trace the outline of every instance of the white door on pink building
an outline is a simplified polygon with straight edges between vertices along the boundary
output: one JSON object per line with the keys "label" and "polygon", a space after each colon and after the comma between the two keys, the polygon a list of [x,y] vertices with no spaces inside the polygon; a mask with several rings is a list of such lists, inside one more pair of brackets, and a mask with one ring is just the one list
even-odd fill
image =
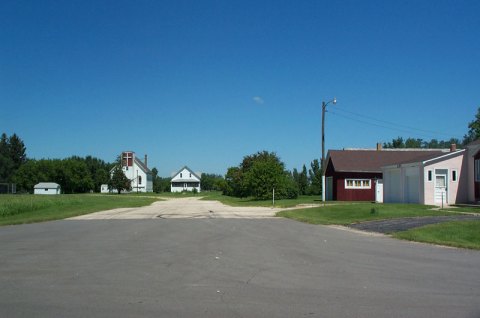
{"label": "white door on pink building", "polygon": [[435,203],[438,204],[448,204],[448,200],[447,191],[448,191],[447,184],[447,170],[445,169],[436,169],[435,172]]}

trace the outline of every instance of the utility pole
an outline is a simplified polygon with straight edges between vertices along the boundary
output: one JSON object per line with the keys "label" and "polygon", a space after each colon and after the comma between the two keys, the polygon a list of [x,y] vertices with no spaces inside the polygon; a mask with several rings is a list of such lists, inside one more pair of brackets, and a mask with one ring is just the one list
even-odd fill
{"label": "utility pole", "polygon": [[324,163],[325,165],[325,118],[326,108],[329,103],[333,103],[335,106],[336,102],[336,98],[334,96],[334,99],[328,102],[326,102],[322,101],[322,155],[321,164],[320,168],[322,169],[322,201],[325,202],[325,174],[324,172],[325,168]]}

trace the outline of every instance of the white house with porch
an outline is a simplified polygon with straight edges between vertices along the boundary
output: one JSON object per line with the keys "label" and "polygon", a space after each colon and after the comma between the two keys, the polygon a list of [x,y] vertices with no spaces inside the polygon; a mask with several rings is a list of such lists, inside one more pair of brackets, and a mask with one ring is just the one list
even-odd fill
{"label": "white house with porch", "polygon": [[[147,167],[147,155],[145,155],[143,163],[136,155],[134,151],[124,151],[121,155],[121,160],[122,170],[127,178],[131,181],[131,192],[153,192],[153,178],[151,170]],[[117,192],[115,189],[109,189],[107,185],[103,184],[101,187],[101,193]],[[110,170],[111,176],[114,169]]]}
{"label": "white house with porch", "polygon": [[185,166],[177,172],[171,179],[171,192],[194,191],[195,188],[197,192],[201,192],[201,180],[200,176],[192,171],[191,169]]}

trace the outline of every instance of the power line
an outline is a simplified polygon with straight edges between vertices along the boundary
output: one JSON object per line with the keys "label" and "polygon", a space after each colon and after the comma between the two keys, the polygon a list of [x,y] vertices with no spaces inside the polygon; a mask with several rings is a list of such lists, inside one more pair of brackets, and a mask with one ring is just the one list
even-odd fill
{"label": "power line", "polygon": [[[406,132],[416,131],[424,133],[426,133],[431,136],[438,137],[438,135],[442,135],[450,138],[453,136],[448,134],[436,131],[421,129],[414,127],[402,124],[400,124],[380,119],[370,116],[349,111],[342,108],[337,108],[336,110],[360,117],[362,117],[371,120],[380,122],[397,127],[399,126],[410,130]],[[355,120],[357,119],[350,118],[350,119]],[[385,127],[383,128],[387,128],[391,129],[389,127]],[[398,130],[398,127],[394,129]]]}
{"label": "power line", "polygon": [[[405,133],[413,134],[421,136],[427,136],[435,138],[438,137],[434,134],[430,133],[426,133],[424,130],[422,134],[420,134],[417,132],[413,132],[412,130],[408,129],[395,127],[391,127],[384,125],[367,121],[341,114],[339,114],[333,111],[329,111],[329,113],[333,114],[333,115],[347,119],[358,122],[366,124],[383,128],[391,130],[394,130],[399,131]],[[413,130],[417,130],[421,131],[423,130],[415,129]],[[396,125],[397,124],[391,123],[392,125]],[[452,138],[452,136],[449,137]]]}

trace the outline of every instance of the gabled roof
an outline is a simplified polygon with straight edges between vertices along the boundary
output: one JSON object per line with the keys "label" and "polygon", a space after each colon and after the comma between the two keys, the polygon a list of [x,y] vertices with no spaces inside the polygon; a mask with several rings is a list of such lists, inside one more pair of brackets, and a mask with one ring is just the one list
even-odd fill
{"label": "gabled roof", "polygon": [[59,188],[60,186],[59,184],[51,182],[40,182],[34,186],[34,189],[46,189]]}
{"label": "gabled roof", "polygon": [[[194,176],[200,181],[201,179],[198,175],[191,170],[188,166],[184,166],[176,173],[172,176],[172,180],[178,175],[185,169]],[[175,180],[175,182],[180,182],[188,181],[192,180],[189,178],[183,178],[181,179]]]}
{"label": "gabled roof", "polygon": [[435,158],[446,154],[446,152],[441,150],[425,150],[419,149],[417,150],[335,150],[329,150],[327,158],[327,164],[330,160],[333,167],[336,172],[360,172],[381,173],[382,171],[381,167],[395,164],[399,164],[411,162],[421,162]]}
{"label": "gabled roof", "polygon": [[140,159],[139,160],[137,156],[134,156],[135,160],[134,160],[137,165],[146,173],[151,173],[151,170],[146,166],[144,162],[143,163]]}

